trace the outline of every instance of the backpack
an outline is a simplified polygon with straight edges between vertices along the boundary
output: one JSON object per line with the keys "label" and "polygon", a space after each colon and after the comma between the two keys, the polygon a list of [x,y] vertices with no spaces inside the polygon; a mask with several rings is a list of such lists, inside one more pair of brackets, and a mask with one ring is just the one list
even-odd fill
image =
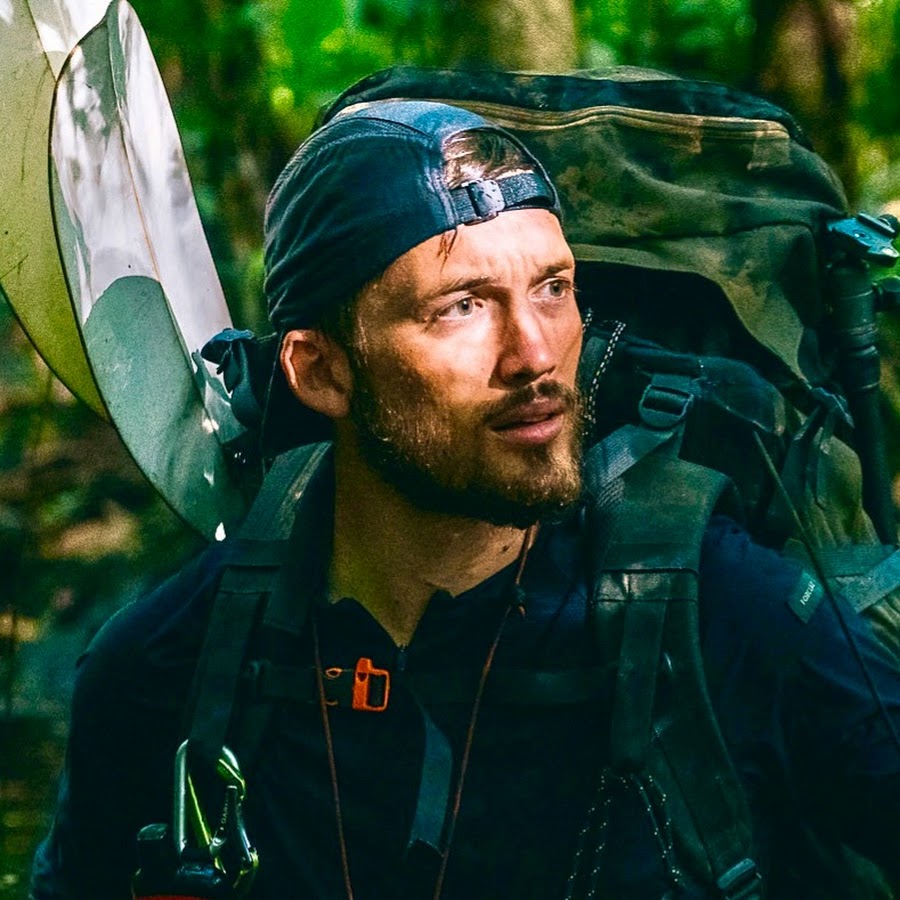
{"label": "backpack", "polygon": [[[653,773],[669,793],[677,858],[722,898],[759,897],[749,814],[706,694],[695,619],[699,545],[707,519],[733,482],[747,523],[756,540],[804,559],[828,586],[839,589],[871,618],[884,642],[898,654],[900,562],[881,434],[873,406],[874,317],[878,291],[871,286],[868,266],[893,260],[893,223],[862,216],[850,221],[840,185],[787,112],[730,88],[634,69],[556,76],[399,69],[378,73],[348,90],[324,113],[323,122],[358,104],[393,97],[440,100],[466,106],[514,133],[546,166],[560,193],[566,233],[575,253],[586,326],[580,380],[589,423],[587,481],[598,517],[592,607],[598,640],[612,641],[629,664],[619,669],[613,718],[613,758],[623,770]],[[265,619],[269,593],[276,596],[279,567],[270,551],[288,538],[290,502],[306,477],[309,447],[280,456],[242,533],[243,551],[225,573],[220,597],[242,595],[247,623]],[[249,714],[235,698],[241,671],[258,663],[245,633],[211,680],[199,678],[191,738],[210,751],[233,739],[244,746],[250,767],[264,727],[265,704]],[[663,660],[681,660],[663,693],[683,712],[692,734],[660,714],[657,700]],[[853,896],[887,896],[876,875],[860,875]],[[570,897],[589,895],[589,864],[573,871]],[[215,623],[231,617],[215,612],[200,670],[215,651]],[[698,739],[710,752],[700,773],[690,755]],[[653,561],[643,558],[649,540],[660,549]],[[651,520],[645,510],[661,506],[669,512]]]}
{"label": "backpack", "polygon": [[322,116],[323,123],[356,105],[387,98],[432,99],[464,106],[512,132],[542,161],[560,193],[564,229],[576,259],[580,301],[587,321],[580,376],[590,427],[588,446],[606,439],[606,457],[617,455],[619,468],[667,443],[683,458],[727,474],[739,489],[749,530],[760,543],[802,558],[831,589],[839,589],[870,619],[885,644],[900,657],[900,553],[877,396],[876,308],[889,303],[888,291],[872,285],[869,267],[892,265],[898,256],[891,243],[897,223],[864,215],[848,220],[842,187],[789,114],[770,103],[728,87],[630,67],[560,76],[399,68],[378,72],[347,90]]}

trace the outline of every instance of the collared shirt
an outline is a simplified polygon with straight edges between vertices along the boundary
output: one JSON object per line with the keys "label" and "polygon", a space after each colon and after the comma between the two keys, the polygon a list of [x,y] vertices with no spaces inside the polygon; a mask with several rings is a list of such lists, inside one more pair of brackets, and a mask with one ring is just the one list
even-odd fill
{"label": "collared shirt", "polygon": [[[803,577],[798,567],[755,545],[734,524],[719,518],[706,533],[701,574],[701,639],[712,701],[751,805],[763,864],[775,898],[851,897],[832,858],[838,837],[900,874],[895,820],[900,809],[900,760],[833,609],[824,601],[806,623],[790,604]],[[600,802],[602,839],[589,841],[597,852],[598,897],[646,898],[709,896],[672,866],[661,832],[658,802],[632,783],[606,779],[602,796],[597,789],[608,758],[609,705],[601,696],[586,704],[533,706],[485,703],[479,712],[442,894],[443,898],[562,898],[587,810]],[[149,598],[126,609],[103,632],[81,664],[57,819],[34,864],[34,897],[127,898],[134,866],[134,836],[142,825],[170,818],[173,753],[181,737],[181,719],[217,579],[229,547],[216,546]],[[362,655],[399,675],[388,709],[378,714],[336,708],[329,713],[350,875],[356,900],[412,897],[403,863],[418,795],[424,740],[422,712],[402,678],[428,672],[481,670],[508,600],[513,569],[504,570],[456,598],[439,592],[432,599],[409,646],[399,649],[367,611],[351,599],[322,604],[327,526],[296,560],[296,588],[313,592],[323,666],[352,667]],[[320,713],[315,704],[282,704],[274,714],[249,789],[245,815],[261,861],[254,897],[344,898],[333,788]],[[587,554],[579,518],[542,529],[524,570],[525,610],[513,612],[502,629],[493,669],[565,670],[600,665],[587,624]],[[850,615],[850,627],[895,723],[900,721],[900,679],[861,621]],[[436,703],[427,711],[454,751],[454,782],[473,711],[468,704]],[[313,661],[309,628],[297,640],[298,664]],[[807,840],[809,822],[819,827],[818,843]]]}

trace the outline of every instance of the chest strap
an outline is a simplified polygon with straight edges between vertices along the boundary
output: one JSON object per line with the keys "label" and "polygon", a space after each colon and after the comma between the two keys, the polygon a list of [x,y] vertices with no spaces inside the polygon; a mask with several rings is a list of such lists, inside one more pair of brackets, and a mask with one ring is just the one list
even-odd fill
{"label": "chest strap", "polygon": [[[331,705],[361,711],[381,712],[388,707],[391,695],[397,686],[407,687],[426,707],[441,704],[471,705],[475,697],[481,672],[475,669],[396,674],[370,665],[372,661],[364,658],[353,668],[326,668],[323,683],[327,702]],[[491,705],[530,707],[609,703],[612,695],[614,664],[565,670],[494,669],[486,684],[482,702]],[[283,666],[265,659],[251,662],[244,672],[241,683],[247,699],[273,700],[312,705],[319,701],[315,667]]]}

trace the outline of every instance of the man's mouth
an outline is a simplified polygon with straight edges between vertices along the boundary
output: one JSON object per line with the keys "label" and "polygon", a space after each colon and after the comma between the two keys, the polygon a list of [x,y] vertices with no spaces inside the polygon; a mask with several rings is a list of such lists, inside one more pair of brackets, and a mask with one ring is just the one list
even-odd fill
{"label": "man's mouth", "polygon": [[533,445],[546,443],[554,439],[561,431],[564,426],[568,405],[565,401],[554,397],[540,397],[528,402],[515,406],[492,418],[489,423],[492,430],[505,440],[518,444]]}

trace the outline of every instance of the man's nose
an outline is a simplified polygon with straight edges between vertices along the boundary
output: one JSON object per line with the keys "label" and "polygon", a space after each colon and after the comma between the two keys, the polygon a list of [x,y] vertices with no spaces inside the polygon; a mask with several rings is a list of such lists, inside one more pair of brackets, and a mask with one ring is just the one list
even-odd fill
{"label": "man's nose", "polygon": [[556,361],[551,339],[552,331],[533,303],[527,300],[522,303],[513,305],[504,318],[503,327],[500,337],[500,352],[497,367],[497,377],[503,384],[527,384],[553,371]]}

